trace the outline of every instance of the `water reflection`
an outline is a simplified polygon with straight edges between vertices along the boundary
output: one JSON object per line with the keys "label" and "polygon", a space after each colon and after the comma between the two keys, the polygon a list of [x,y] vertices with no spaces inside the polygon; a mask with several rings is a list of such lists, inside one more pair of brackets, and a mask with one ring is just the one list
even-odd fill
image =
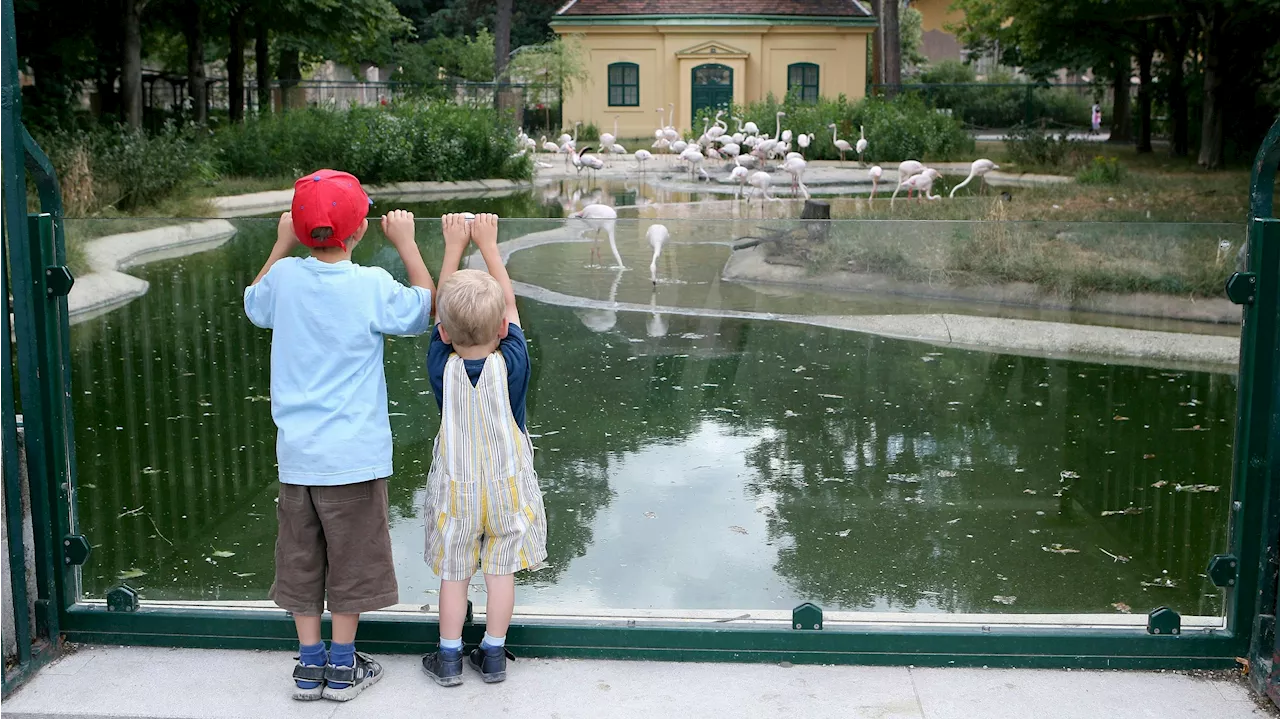
{"label": "water reflection", "polygon": [[[1231,377],[950,350],[825,329],[758,321],[666,315],[656,310],[679,285],[648,291],[649,311],[587,316],[569,309],[522,301],[534,365],[528,409],[550,524],[549,569],[524,577],[521,603],[556,608],[788,608],[809,599],[831,609],[969,612],[1138,612],[1164,603],[1187,615],[1220,612],[1221,598],[1199,574],[1210,555],[1224,549],[1235,388]],[[272,234],[267,225],[242,232],[225,249],[143,268],[152,289],[145,298],[73,330],[81,524],[96,549],[83,575],[86,592],[97,597],[125,576],[149,598],[262,599],[271,581],[275,485],[274,433],[268,403],[269,337],[242,320],[239,298]],[[386,357],[397,472],[391,483],[393,534],[403,602],[431,604],[435,581],[421,561],[421,494],[438,417],[424,368],[425,339],[389,339]],[[361,247],[360,263],[393,265],[375,242]],[[440,263],[438,238],[423,238],[430,264]],[[605,291],[615,298],[627,275],[615,270]],[[1220,486],[1222,491],[1184,491],[1194,485]]]}

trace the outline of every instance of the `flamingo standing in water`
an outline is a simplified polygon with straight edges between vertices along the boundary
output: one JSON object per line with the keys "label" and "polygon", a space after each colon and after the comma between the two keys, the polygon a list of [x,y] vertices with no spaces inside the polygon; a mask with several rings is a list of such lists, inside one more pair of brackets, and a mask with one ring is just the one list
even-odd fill
{"label": "flamingo standing in water", "polygon": [[[940,173],[932,168],[925,168],[919,173],[909,177],[899,183],[899,188],[907,187],[909,191],[909,197],[912,190],[918,191],[917,200],[924,198],[935,200],[941,199],[940,195],[930,195],[934,181],[940,177]],[[891,209],[893,206],[893,198],[891,198]]]}
{"label": "flamingo standing in water", "polygon": [[739,156],[734,156],[735,165],[730,174],[730,178],[738,187],[738,199],[741,199],[743,192],[743,188],[747,181],[749,173],[749,169],[743,165]]}
{"label": "flamingo standing in water", "polygon": [[599,138],[601,147],[604,148],[611,148],[616,141],[616,137],[618,122],[620,115],[615,115],[614,122],[614,129],[613,133],[602,133]]}
{"label": "flamingo standing in water", "polygon": [[634,156],[638,163],[640,168],[640,172],[644,174],[645,168],[645,164],[652,156],[648,150],[640,149],[635,151]]}
{"label": "flamingo standing in water", "polygon": [[[615,232],[616,228],[617,214],[614,208],[601,204],[589,204],[580,211],[570,214],[568,218],[582,220],[585,226],[579,235],[585,238],[587,232],[592,231],[604,230],[607,234],[611,250],[616,262],[615,269],[625,269],[624,265],[616,244]],[[599,255],[597,246],[593,245],[592,252],[593,260],[598,260]],[[598,245],[598,235],[596,241]]]}
{"label": "flamingo standing in water", "polygon": [[668,230],[663,224],[654,224],[649,227],[646,233],[646,237],[653,250],[652,260],[650,266],[652,284],[656,287],[657,281],[657,262],[662,250],[670,235]]}
{"label": "flamingo standing in water", "polygon": [[954,187],[949,194],[949,198],[954,198],[956,191],[970,183],[976,176],[979,180],[981,189],[985,190],[985,174],[1000,167],[988,159],[979,159],[972,162],[970,172],[966,179]]}
{"label": "flamingo standing in water", "polygon": [[828,128],[833,130],[833,144],[837,149],[839,151],[842,164],[845,160],[845,153],[851,150],[852,146],[846,141],[837,138],[838,130],[837,125],[833,123],[828,125]]}
{"label": "flamingo standing in water", "polygon": [[803,174],[807,165],[806,161],[797,152],[787,158],[781,166],[783,170],[792,175],[792,186],[791,190],[793,194],[798,190],[802,193],[806,200],[811,196],[802,181]]}
{"label": "flamingo standing in water", "polygon": [[873,184],[872,190],[868,199],[873,200],[880,180],[882,176],[883,171],[880,166],[876,165],[877,166],[872,166],[868,172]]}
{"label": "flamingo standing in water", "polygon": [[769,195],[769,191],[771,180],[769,173],[762,171],[756,171],[750,175],[748,181],[755,189],[754,194],[758,194],[761,198],[761,202],[762,218],[764,213],[764,200],[772,200],[776,199]]}
{"label": "flamingo standing in water", "polygon": [[859,162],[865,164],[863,156],[869,145],[869,144],[865,137],[864,126],[860,125],[860,139],[855,143],[855,148],[859,156]]}
{"label": "flamingo standing in water", "polygon": [[[905,160],[899,164],[898,173],[898,185],[895,189],[891,202],[902,188],[906,180],[915,175],[921,173],[925,168],[921,162],[914,160]],[[908,197],[910,197],[912,192],[913,187],[908,187]]]}

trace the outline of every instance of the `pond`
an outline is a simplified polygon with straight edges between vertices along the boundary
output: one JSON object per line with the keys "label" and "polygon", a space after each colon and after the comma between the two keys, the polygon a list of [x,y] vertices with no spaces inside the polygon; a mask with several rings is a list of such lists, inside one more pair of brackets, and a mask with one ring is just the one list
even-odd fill
{"label": "pond", "polygon": [[[1164,604],[1186,615],[1220,615],[1223,595],[1202,576],[1209,557],[1225,549],[1236,392],[1234,375],[964,350],[767,319],[763,312],[813,313],[887,311],[884,298],[777,292],[717,281],[728,249],[715,244],[678,244],[668,249],[674,263],[656,288],[649,281],[640,230],[625,225],[625,274],[592,264],[587,244],[551,244],[519,252],[510,260],[515,279],[583,297],[717,310],[750,310],[733,317],[574,308],[521,299],[534,367],[527,411],[550,523],[548,568],[521,576],[520,608],[583,613],[599,610],[786,609],[810,600],[829,610],[974,613],[1139,613]],[[250,326],[241,309],[242,290],[259,268],[275,232],[271,222],[243,220],[236,236],[220,249],[136,268],[151,290],[123,308],[72,327],[79,522],[95,549],[83,572],[83,594],[96,598],[126,580],[147,599],[263,600],[272,581],[276,479],[269,387],[270,333]],[[421,503],[438,413],[425,370],[426,338],[391,338],[385,355],[397,474],[391,479],[392,527],[402,604],[434,606],[437,581],[422,561]],[[375,230],[357,249],[356,261],[403,271]],[[434,273],[441,260],[438,228],[423,222],[418,237]],[[504,239],[559,225],[532,219],[502,222]],[[411,207],[425,216],[462,208],[438,203]],[[529,195],[525,214],[557,212]],[[697,226],[669,223],[674,233],[696,238]],[[512,209],[467,199],[466,210]]]}

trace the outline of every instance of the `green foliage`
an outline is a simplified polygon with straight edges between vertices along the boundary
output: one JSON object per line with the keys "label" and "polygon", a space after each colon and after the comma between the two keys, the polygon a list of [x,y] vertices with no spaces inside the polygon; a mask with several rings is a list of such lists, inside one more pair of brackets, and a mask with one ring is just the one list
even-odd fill
{"label": "green foliage", "polygon": [[[795,133],[811,133],[815,137],[805,156],[811,159],[839,159],[839,153],[832,141],[831,124],[835,124],[840,138],[855,143],[862,127],[870,144],[864,159],[869,162],[894,161],[910,158],[937,160],[957,159],[970,155],[974,148],[973,140],[956,121],[927,107],[917,97],[901,96],[892,100],[869,98],[854,104],[842,96],[835,100],[823,98],[816,103],[799,103],[790,98],[780,103],[771,96],[762,102],[733,107],[732,115],[755,123],[763,134],[774,135],[776,111],[787,112],[781,126]],[[704,120],[701,115],[694,124],[700,132]],[[734,122],[727,120],[731,134],[737,129]]]}
{"label": "green foliage", "polygon": [[587,54],[580,35],[560,36],[545,44],[520,48],[512,57],[506,69],[507,77],[513,81],[549,85],[560,87],[565,95],[571,94],[575,86],[591,79],[587,64]]}
{"label": "green foliage", "polygon": [[516,150],[511,130],[498,120],[493,110],[458,107],[449,103],[404,103],[384,108],[356,108],[343,112],[312,109],[269,116],[222,129],[217,136],[219,168],[226,174],[241,176],[297,176],[325,166],[350,171],[367,184],[407,181],[448,181],[487,178],[526,179],[532,171],[527,157],[511,157]]}
{"label": "green foliage", "polygon": [[1114,157],[1095,156],[1088,165],[1084,166],[1076,175],[1077,181],[1083,184],[1117,184],[1123,180],[1126,174],[1124,166]]}
{"label": "green foliage", "polygon": [[925,69],[919,76],[919,82],[925,84],[950,83],[971,83],[976,82],[976,76],[973,66],[957,60],[944,60]]}
{"label": "green foliage", "polygon": [[88,215],[111,209],[127,212],[155,205],[181,195],[195,182],[212,176],[211,145],[199,134],[167,124],[157,134],[123,127],[99,127],[86,132],[58,132],[40,138],[40,143],[50,156],[62,182],[65,206],[69,215]]}
{"label": "green foliage", "polygon": [[908,6],[900,11],[899,20],[899,27],[901,60],[904,67],[922,67],[928,63],[928,59],[923,53],[923,14],[913,6]]}
{"label": "green foliage", "polygon": [[456,78],[476,82],[493,81],[494,55],[494,38],[488,30],[482,29],[473,37],[460,37],[436,36],[424,43],[404,43],[396,45],[395,54],[397,68],[391,80],[427,84],[437,83],[447,78]]}
{"label": "green foliage", "polygon": [[1011,129],[1004,140],[1006,150],[1012,162],[1024,168],[1031,167],[1055,170],[1069,169],[1080,163],[1080,155],[1084,150],[1084,143],[1069,139],[1065,133],[1046,132],[1044,129],[1025,125],[1018,125]]}

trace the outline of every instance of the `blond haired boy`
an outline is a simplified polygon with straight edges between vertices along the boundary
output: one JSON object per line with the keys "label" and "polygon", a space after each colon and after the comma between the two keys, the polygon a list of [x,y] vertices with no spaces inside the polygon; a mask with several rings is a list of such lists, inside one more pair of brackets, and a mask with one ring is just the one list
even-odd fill
{"label": "blond haired boy", "polygon": [[[466,614],[468,585],[478,567],[484,574],[487,592],[486,632],[482,643],[469,654],[469,663],[486,683],[503,682],[506,672],[506,634],[514,607],[514,572],[539,567],[546,558],[546,519],[526,423],[525,402],[530,378],[530,361],[511,283],[497,247],[497,215],[481,214],[469,223],[458,214],[443,218],[446,250],[437,298],[438,322],[431,338],[427,363],[431,384],[443,416],[435,443],[424,509],[426,529],[425,559],[440,578],[440,644],[437,651],[422,657],[423,670],[443,687],[462,683],[462,629]],[[469,240],[478,246],[489,272],[457,269]]]}

